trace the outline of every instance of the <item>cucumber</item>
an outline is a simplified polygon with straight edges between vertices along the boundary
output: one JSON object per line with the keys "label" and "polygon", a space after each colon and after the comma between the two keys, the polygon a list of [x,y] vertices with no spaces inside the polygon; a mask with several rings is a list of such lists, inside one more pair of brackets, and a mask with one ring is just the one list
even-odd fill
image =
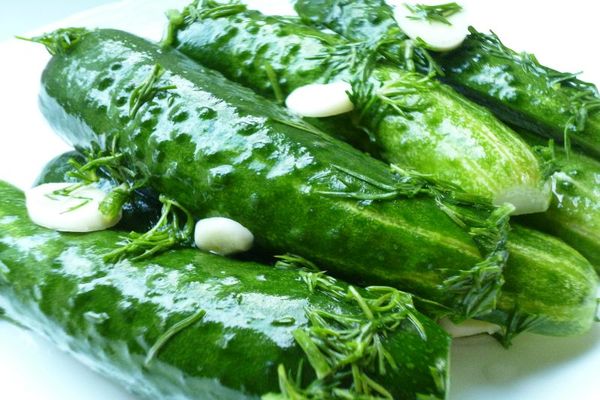
{"label": "cucumber", "polygon": [[[432,58],[441,79],[475,101],[490,108],[499,119],[542,136],[566,142],[566,149],[572,143],[595,158],[600,157],[600,97],[595,85],[577,79],[577,74],[563,73],[541,65],[532,54],[516,52],[504,46],[495,33],[484,34],[472,29],[462,45],[455,50],[444,53],[429,52],[421,48],[417,51],[414,68],[428,74],[432,68]],[[293,0],[296,10],[305,22],[329,28],[351,40],[365,40],[373,43],[383,40],[387,42],[381,48],[385,58],[408,68],[413,60],[406,58],[405,47],[412,43],[396,24],[391,7],[383,0]]]}
{"label": "cucumber", "polygon": [[[65,139],[79,149],[117,140],[119,149],[155,191],[175,199],[197,217],[223,216],[238,221],[254,234],[257,247],[271,254],[291,252],[312,260],[331,272],[355,282],[394,285],[450,307],[459,316],[473,316],[490,310],[501,284],[501,270],[505,257],[503,247],[506,218],[504,207],[493,212],[487,207],[460,206],[419,194],[425,188],[412,177],[393,175],[388,166],[319,131],[250,91],[197,64],[177,51],[165,49],[129,34],[112,30],[94,30],[70,42],[70,50],[54,55],[43,73],[40,101],[42,111],[52,125]],[[135,110],[140,93],[145,93],[145,102]]]}
{"label": "cucumber", "polygon": [[[335,299],[331,294],[318,288],[312,290],[304,280],[318,276],[295,268],[275,268],[255,263],[237,261],[188,249],[170,251],[147,261],[123,261],[110,265],[102,261],[102,254],[115,248],[120,238],[119,232],[107,231],[84,234],[63,234],[38,227],[28,220],[21,191],[0,181],[0,305],[10,318],[46,336],[95,370],[118,381],[143,398],[159,399],[253,399],[279,390],[279,365],[295,373],[301,368],[305,383],[315,378],[310,360],[297,340],[299,333],[310,332],[309,310],[347,315],[362,320],[362,311],[356,302]],[[400,302],[407,311],[398,326],[382,334],[383,346],[398,368],[392,368],[387,362],[385,375],[360,365],[396,399],[413,399],[422,395],[442,399],[447,378],[449,338],[434,322],[412,310],[408,296]],[[349,288],[341,282],[327,280],[345,290]],[[360,289],[354,289],[366,299],[370,293]],[[337,389],[351,389],[346,380]],[[383,312],[374,318],[393,318]]]}
{"label": "cucumber", "polygon": [[[127,231],[144,232],[148,230],[156,224],[161,214],[161,206],[157,194],[147,189],[138,189],[133,192],[129,201],[125,203],[122,209],[122,217],[120,221],[116,226],[116,229]],[[33,186],[37,186],[45,183],[64,182],[78,182],[78,180],[73,174],[76,169],[70,164],[70,160],[74,160],[80,163],[84,163],[86,159],[84,155],[76,151],[71,151],[60,155],[49,161],[36,179]],[[116,186],[107,172],[100,169],[99,172],[101,179],[99,183],[102,186]]]}
{"label": "cucumber", "polygon": [[490,112],[466,100],[449,87],[436,81],[392,67],[377,67],[363,78],[362,68],[351,61],[365,56],[365,49],[351,44],[336,35],[323,33],[292,20],[275,17],[266,17],[255,11],[244,11],[238,7],[237,12],[213,14],[211,10],[221,8],[208,1],[202,7],[192,4],[171,24],[169,40],[173,46],[202,64],[223,73],[226,77],[251,88],[262,95],[273,98],[279,93],[286,97],[296,88],[309,84],[344,80],[353,82],[354,122],[368,131],[378,151],[374,152],[364,146],[365,141],[356,140],[356,131],[333,125],[322,129],[342,135],[349,131],[351,143],[394,164],[429,175],[434,179],[460,187],[465,191],[500,204],[507,202],[516,206],[515,214],[545,211],[551,196],[534,155],[518,135],[497,120]]}
{"label": "cucumber", "polygon": [[481,319],[497,323],[504,327],[500,339],[507,346],[515,335],[523,331],[528,331],[546,335],[565,336],[587,332],[593,326],[597,305],[596,295],[599,282],[591,265],[582,255],[560,240],[546,234],[515,225],[511,231],[508,244],[510,254],[509,261],[504,272],[505,282],[496,310]]}
{"label": "cucumber", "polygon": [[544,141],[532,134],[523,133],[530,143],[537,146],[540,152],[551,152],[553,166],[556,170],[551,176],[553,192],[553,199],[549,210],[545,213],[522,216],[520,222],[558,237],[576,249],[592,263],[600,274],[600,189],[598,185],[600,181],[600,162],[580,153],[571,152],[568,156],[564,149],[553,146],[549,148],[544,146]]}

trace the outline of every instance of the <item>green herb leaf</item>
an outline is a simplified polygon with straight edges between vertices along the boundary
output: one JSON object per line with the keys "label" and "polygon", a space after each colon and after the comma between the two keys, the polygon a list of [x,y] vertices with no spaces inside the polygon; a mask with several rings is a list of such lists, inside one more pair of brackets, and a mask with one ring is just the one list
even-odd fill
{"label": "green herb leaf", "polygon": [[[155,254],[168,250],[176,246],[191,243],[194,226],[194,221],[190,212],[174,200],[162,195],[158,198],[163,205],[161,216],[156,224],[148,231],[144,233],[131,232],[121,243],[121,247],[118,248],[104,256],[105,261],[110,262],[115,262],[127,256],[131,256],[133,260],[137,260],[150,257]],[[184,217],[182,222],[181,214]]]}
{"label": "green herb leaf", "polygon": [[448,18],[458,13],[463,10],[462,6],[453,1],[452,3],[448,3],[436,5],[432,5],[416,4],[417,5],[404,4],[407,9],[413,14],[407,18],[414,20],[418,20],[441,23],[447,25],[452,25]]}
{"label": "green herb leaf", "polygon": [[299,268],[302,279],[307,285],[311,292],[320,291],[338,302],[352,303],[357,311],[346,314],[333,313],[322,309],[310,308],[306,310],[309,326],[294,331],[294,337],[304,352],[318,378],[304,388],[300,387],[301,377],[292,378],[281,365],[278,370],[279,375],[281,395],[269,394],[268,399],[296,399],[300,400],[313,399],[392,399],[391,394],[370,375],[384,376],[390,368],[396,370],[400,367],[385,347],[386,338],[397,329],[403,321],[409,321],[417,332],[425,339],[425,330],[413,312],[414,308],[411,295],[390,287],[376,286],[369,287],[362,291],[350,286],[346,286],[335,279],[318,270],[312,262],[295,255],[278,256],[277,268]]}
{"label": "green herb leaf", "polygon": [[158,86],[158,82],[165,71],[163,67],[158,64],[155,64],[151,72],[144,82],[134,89],[129,100],[129,114],[130,118],[134,118],[141,107],[146,103],[152,100],[157,93],[161,91],[171,90],[177,87],[173,85]]}
{"label": "green herb leaf", "polygon": [[185,329],[189,327],[200,320],[206,315],[206,311],[201,310],[196,313],[182,320],[175,324],[160,336],[148,352],[144,364],[146,366],[148,366],[158,353],[170,339]]}
{"label": "green herb leaf", "polygon": [[66,29],[59,29],[49,33],[39,36],[28,38],[17,36],[18,39],[39,43],[45,46],[48,51],[51,55],[58,55],[67,54],[75,44],[81,40],[89,31],[84,28],[68,28]]}

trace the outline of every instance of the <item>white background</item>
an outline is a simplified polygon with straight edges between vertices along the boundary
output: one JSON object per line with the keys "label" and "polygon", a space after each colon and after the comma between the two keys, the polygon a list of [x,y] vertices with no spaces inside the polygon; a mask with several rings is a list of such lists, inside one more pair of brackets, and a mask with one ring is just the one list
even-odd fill
{"label": "white background", "polygon": [[[525,334],[518,338],[508,352],[487,337],[479,337],[455,342],[452,349],[451,400],[526,400],[600,399],[600,325],[588,334],[577,338],[552,338]],[[481,30],[492,28],[511,48],[533,51],[542,62],[564,71],[585,71],[584,78],[600,84],[600,56],[597,51],[600,35],[599,10],[598,2],[581,0],[557,1],[472,0],[463,2],[469,7],[475,26]],[[0,178],[26,188],[31,183],[46,161],[67,148],[50,130],[37,109],[37,95],[40,74],[48,56],[42,48],[28,43],[9,40],[0,44]],[[0,400],[118,400],[133,399],[124,390],[100,377],[40,337],[0,321]],[[164,19],[162,14],[165,9],[185,5],[187,1],[178,0],[148,1],[134,0],[107,5],[80,14],[42,29],[69,26],[99,26],[120,28],[155,39],[160,37]],[[31,29],[33,23],[90,5],[105,2],[101,0],[86,0],[82,2],[46,2],[30,1],[0,3],[0,38],[23,33],[15,29]],[[252,2],[285,8],[285,0],[255,0]],[[25,21],[13,19],[28,8],[32,17]],[[30,8],[33,3],[42,8]]]}

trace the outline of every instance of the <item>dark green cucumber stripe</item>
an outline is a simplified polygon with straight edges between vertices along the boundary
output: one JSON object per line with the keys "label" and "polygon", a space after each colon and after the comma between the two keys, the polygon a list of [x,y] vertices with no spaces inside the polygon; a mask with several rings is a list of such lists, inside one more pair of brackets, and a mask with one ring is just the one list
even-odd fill
{"label": "dark green cucumber stripe", "polygon": [[[456,50],[444,53],[430,52],[443,73],[442,79],[467,96],[489,108],[501,119],[511,124],[543,136],[562,141],[566,132],[573,144],[595,157],[600,157],[600,97],[594,85],[579,80],[572,74],[559,72],[539,64],[533,55],[525,53],[517,53],[505,47],[494,34],[481,34],[473,30],[463,44]],[[408,39],[394,21],[392,8],[383,0],[294,0],[295,8],[304,21],[317,26],[327,27],[351,40],[365,40],[375,42],[384,39],[389,41],[390,45],[382,46],[383,54],[390,60],[406,67],[405,55],[400,44]],[[418,59],[415,66],[423,72],[428,72],[429,66],[426,60]]]}
{"label": "dark green cucumber stripe", "polygon": [[[307,326],[306,308],[311,307],[335,313],[361,313],[357,306],[333,301],[320,291],[311,292],[296,270],[274,268],[255,263],[237,261],[190,250],[171,251],[148,261],[105,264],[101,256],[116,247],[121,235],[117,232],[109,231],[86,234],[61,234],[33,225],[27,217],[22,192],[0,181],[0,305],[11,318],[47,336],[95,369],[121,382],[134,392],[146,398],[221,399],[258,398],[261,394],[278,391],[277,365],[282,364],[294,372],[304,354],[292,337],[293,330]],[[449,338],[433,321],[417,314],[428,338],[424,341],[411,324],[404,324],[384,344],[398,365],[412,368],[389,369],[383,383],[398,399],[413,399],[418,392],[443,397],[431,370],[445,374]],[[201,319],[179,331],[161,346],[154,358],[147,360],[150,349],[160,337],[186,318],[197,314],[201,309],[206,313]],[[306,380],[312,378],[308,363],[304,363]]]}
{"label": "dark green cucumber stripe", "polygon": [[[118,136],[120,148],[149,180],[154,189],[176,199],[198,217],[221,215],[237,220],[253,232],[258,246],[272,254],[292,252],[312,260],[333,273],[361,282],[394,285],[414,291],[424,297],[461,309],[464,294],[447,290],[446,279],[459,275],[467,279],[475,273],[465,273],[481,260],[478,248],[469,235],[429,198],[404,198],[383,202],[361,201],[324,195],[319,191],[376,194],[382,193],[369,180],[393,187],[400,182],[386,165],[303,123],[270,102],[206,69],[174,50],[166,50],[126,33],[109,30],[97,30],[85,35],[68,54],[54,56],[42,76],[41,110],[59,133],[76,146],[86,147]],[[159,86],[176,85],[173,89],[159,92],[145,103],[132,120],[127,102],[136,87],[147,80],[157,62],[165,71]],[[474,313],[492,307],[494,297],[482,292],[485,302],[475,309]],[[496,291],[500,283],[497,275],[486,275],[485,280]],[[422,274],[429,278],[415,285]],[[411,281],[402,280],[409,274]]]}
{"label": "dark green cucumber stripe", "polygon": [[[335,35],[327,34],[300,24],[295,20],[267,17],[255,11],[244,11],[218,18],[192,18],[193,5],[184,11],[184,23],[174,27],[173,45],[188,56],[267,97],[274,97],[273,79],[269,72],[274,71],[277,89],[286,96],[293,90],[306,84],[343,80],[354,82],[355,102],[359,108],[353,117],[358,124],[366,126],[375,142],[369,142],[365,133],[362,140],[356,138],[361,136],[354,128],[348,131],[348,141],[362,149],[382,156],[386,161],[427,174],[441,181],[454,184],[466,191],[493,200],[512,188],[521,186],[529,188],[543,198],[542,179],[537,161],[527,145],[511,130],[499,122],[490,112],[464,99],[450,88],[434,80],[423,81],[423,77],[390,67],[376,69],[367,82],[356,82],[358,73],[352,60],[365,58],[364,51]],[[393,85],[396,91],[404,91],[399,101],[406,111],[400,114],[376,100],[375,93],[386,91]],[[346,136],[346,125],[337,126],[329,123],[323,128],[337,136]],[[372,85],[372,91],[366,90],[365,85]],[[199,11],[211,10],[198,6]],[[373,152],[373,144],[379,148]]]}

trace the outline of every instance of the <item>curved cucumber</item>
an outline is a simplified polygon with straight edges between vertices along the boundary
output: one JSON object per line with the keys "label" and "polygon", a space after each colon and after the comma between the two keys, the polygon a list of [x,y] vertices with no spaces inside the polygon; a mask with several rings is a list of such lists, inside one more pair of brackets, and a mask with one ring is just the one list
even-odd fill
{"label": "curved cucumber", "polygon": [[[489,311],[501,284],[502,255],[485,261],[468,230],[455,222],[463,211],[469,219],[481,213],[475,208],[455,208],[452,219],[432,198],[416,195],[410,179],[392,174],[388,166],[319,131],[250,91],[197,64],[177,51],[164,49],[132,35],[112,30],[98,30],[84,34],[67,53],[55,55],[44,71],[40,98],[42,111],[59,133],[76,146],[84,147],[118,138],[120,149],[156,191],[174,198],[198,217],[222,216],[234,219],[253,231],[258,247],[274,254],[292,252],[313,260],[326,269],[354,281],[394,285],[447,305],[460,315],[473,315]],[[137,110],[128,103],[155,76],[157,62],[164,73],[147,89],[151,94]],[[484,227],[485,239],[491,233],[491,246],[495,249],[496,215],[492,215],[490,223]]]}
{"label": "curved cucumber", "polygon": [[[145,398],[162,399],[229,399],[256,398],[269,392],[279,392],[278,364],[296,372],[299,360],[305,357],[294,333],[311,325],[306,316],[309,309],[360,316],[362,311],[356,304],[335,301],[322,291],[309,289],[298,269],[279,269],[255,263],[237,261],[192,250],[171,251],[148,261],[105,264],[101,256],[115,247],[120,239],[119,232],[107,231],[85,234],[62,234],[36,226],[28,220],[21,191],[0,181],[0,304],[9,317],[46,336],[96,370],[122,383],[130,390]],[[399,366],[411,367],[388,368],[385,376],[372,374],[397,399],[412,399],[418,394],[444,398],[444,389],[439,384],[445,384],[449,338],[432,320],[412,312],[424,330],[425,340],[407,319],[384,340],[384,347]],[[315,378],[305,359],[304,368],[305,379]],[[188,324],[173,332],[172,328],[186,319]]]}
{"label": "curved cucumber", "polygon": [[[517,214],[544,211],[548,206],[550,194],[544,183],[537,160],[526,144],[511,130],[497,120],[490,112],[464,99],[451,88],[431,79],[391,67],[377,67],[367,78],[362,76],[356,61],[366,57],[365,50],[331,34],[326,34],[288,19],[264,16],[253,10],[215,16],[210,12],[211,8],[190,5],[172,27],[172,44],[178,49],[207,67],[220,71],[228,78],[245,85],[268,97],[281,93],[286,97],[292,90],[308,84],[344,80],[353,82],[353,99],[356,109],[352,117],[356,123],[368,130],[381,156],[387,161],[431,176],[435,179],[455,185],[468,192],[500,204],[508,202],[515,206]],[[357,140],[355,130],[351,130],[349,141],[365,150],[364,141]],[[338,127],[330,126],[327,130],[342,135]]]}
{"label": "curved cucumber", "polygon": [[[600,156],[600,96],[594,85],[577,79],[575,74],[563,73],[541,65],[532,54],[516,52],[508,48],[493,34],[483,34],[471,28],[471,33],[458,49],[444,53],[430,53],[443,74],[442,79],[473,100],[490,108],[499,118],[516,126],[559,141],[568,140],[596,158]],[[383,0],[293,0],[296,10],[305,21],[318,26],[327,27],[351,40],[364,40],[375,42],[383,39],[389,43],[381,47],[386,58],[406,67],[406,55],[402,43],[407,43],[407,37],[398,27],[394,19],[392,8]],[[426,58],[416,59],[416,67],[427,73],[430,67]]]}
{"label": "curved cucumber", "polygon": [[[149,190],[143,189],[133,191],[130,201],[127,201],[122,208],[122,217],[115,229],[127,231],[145,232],[155,225],[159,218],[161,213],[161,205],[156,194]],[[34,182],[34,186],[46,183],[63,182],[76,182],[79,181],[70,174],[76,170],[70,163],[69,160],[75,160],[84,164],[85,158],[81,153],[74,151],[70,151],[58,156],[48,162]],[[111,185],[111,180],[110,176],[100,169],[99,173],[101,177],[100,185]]]}

